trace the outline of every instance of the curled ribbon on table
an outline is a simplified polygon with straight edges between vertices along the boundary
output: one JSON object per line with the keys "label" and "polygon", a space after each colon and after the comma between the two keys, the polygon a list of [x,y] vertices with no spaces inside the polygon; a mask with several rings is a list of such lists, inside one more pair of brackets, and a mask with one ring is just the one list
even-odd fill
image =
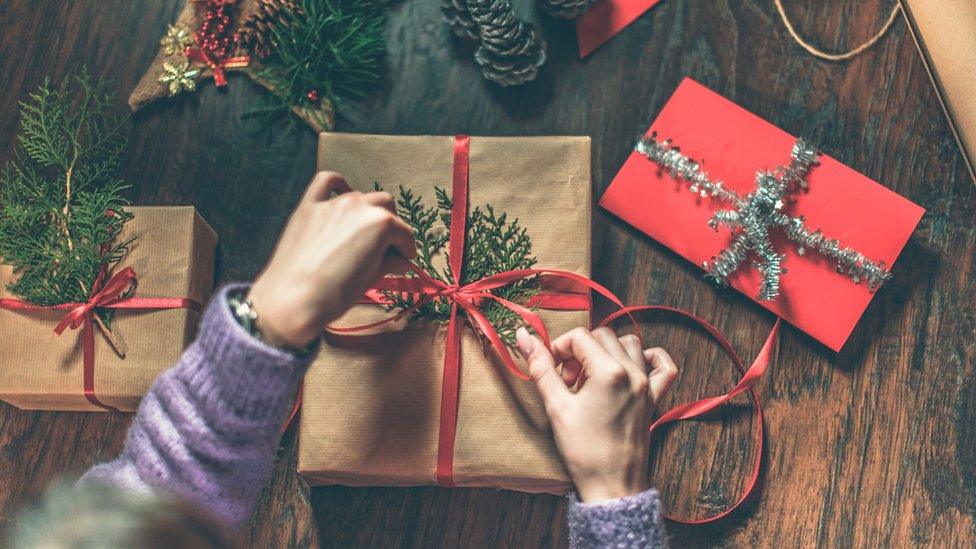
{"label": "curled ribbon on table", "polygon": [[95,354],[94,323],[98,309],[158,310],[185,308],[200,312],[203,308],[199,302],[188,298],[152,298],[124,297],[135,286],[137,278],[133,268],[128,267],[116,273],[106,281],[107,272],[103,269],[96,278],[89,300],[82,303],[69,303],[47,306],[35,305],[22,300],[5,298],[0,300],[0,309],[17,311],[68,310],[67,314],[57,324],[53,332],[60,336],[68,327],[72,330],[82,329],[84,397],[93,405],[106,410],[118,412],[119,410],[100,401],[95,394],[94,380],[95,366]]}
{"label": "curled ribbon on table", "polygon": [[[466,231],[469,173],[469,136],[456,136],[454,145],[451,224],[448,248],[452,282],[442,282],[414,264],[412,270],[416,278],[386,277],[374,284],[364,297],[364,303],[387,304],[382,292],[399,292],[413,294],[416,300],[413,306],[377,322],[353,327],[327,327],[330,332],[345,334],[369,330],[404,318],[434,299],[448,299],[451,305],[444,360],[436,474],[438,485],[454,487],[454,448],[459,400],[460,344],[459,311],[463,310],[473,324],[486,338],[508,369],[521,380],[531,379],[516,364],[502,339],[478,308],[478,302],[487,299],[494,300],[516,314],[537,332],[546,345],[550,344],[549,335],[541,318],[527,307],[496,296],[490,291],[525,278],[538,277],[543,288],[548,281],[565,280],[595,291],[620,308],[599,324],[603,326],[625,315],[637,327],[633,314],[650,310],[661,310],[693,320],[707,331],[733,359],[742,377],[736,386],[725,394],[677,406],[660,417],[651,427],[652,431],[663,424],[693,418],[706,413],[746,391],[751,393],[756,414],[755,436],[758,448],[751,476],[742,494],[731,507],[715,515],[693,521],[668,517],[672,521],[694,524],[715,521],[729,514],[749,496],[758,481],[763,436],[761,406],[753,387],[766,370],[779,327],[779,320],[774,326],[762,350],[752,365],[747,369],[725,337],[709,323],[683,310],[660,306],[627,306],[607,288],[588,278],[568,271],[545,269],[525,269],[502,272],[465,284],[460,284]],[[528,302],[528,306],[557,310],[590,310],[589,294],[566,291],[544,291]]]}

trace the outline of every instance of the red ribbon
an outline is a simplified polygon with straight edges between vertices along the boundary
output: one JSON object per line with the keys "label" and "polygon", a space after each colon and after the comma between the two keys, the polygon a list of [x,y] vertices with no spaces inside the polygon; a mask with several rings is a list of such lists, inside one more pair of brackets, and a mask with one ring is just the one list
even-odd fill
{"label": "red ribbon", "polygon": [[[195,0],[199,3],[206,4],[208,11],[203,27],[195,34],[197,47],[188,46],[184,50],[184,55],[189,61],[205,65],[210,68],[213,73],[215,87],[226,87],[227,81],[225,73],[226,69],[242,68],[250,65],[250,55],[245,55],[226,57],[226,49],[222,49],[214,53],[208,52],[207,39],[212,37],[203,37],[203,31],[212,22],[210,18],[215,15],[214,8],[230,8],[239,0]],[[223,28],[218,28],[218,32],[224,32]]]}
{"label": "red ribbon", "polygon": [[113,275],[107,282],[104,281],[106,273],[104,269],[96,279],[91,296],[86,303],[68,303],[50,306],[39,306],[17,299],[0,299],[0,309],[19,311],[63,310],[69,311],[54,328],[55,334],[60,335],[68,328],[72,330],[82,327],[84,395],[92,405],[111,411],[120,411],[103,403],[96,397],[94,386],[95,360],[94,327],[94,315],[97,309],[161,310],[185,308],[200,312],[203,307],[199,302],[188,298],[124,298],[125,293],[136,283],[136,273],[130,266]]}
{"label": "red ribbon", "polygon": [[683,519],[664,514],[665,518],[675,522],[686,524],[703,524],[716,521],[735,511],[753,492],[758,482],[761,468],[764,439],[763,414],[760,400],[753,387],[767,370],[771,353],[779,332],[781,320],[777,319],[761,350],[752,364],[747,368],[726,337],[715,327],[703,319],[689,312],[674,307],[648,305],[626,307],[609,315],[600,322],[598,326],[605,326],[624,315],[648,311],[661,311],[677,315],[694,321],[716,340],[728,356],[732,358],[737,369],[742,375],[738,383],[728,392],[724,394],[678,405],[659,417],[650,427],[651,433],[663,425],[670,423],[694,418],[705,414],[747,390],[752,398],[756,419],[754,430],[754,438],[756,447],[752,470],[742,492],[733,504],[721,512],[698,519]]}
{"label": "red ribbon", "polygon": [[227,82],[225,71],[226,69],[241,68],[248,66],[251,58],[247,55],[229,57],[222,60],[216,60],[198,48],[187,47],[184,53],[189,61],[207,65],[213,73],[215,87],[221,87],[226,86]]}
{"label": "red ribbon", "polygon": [[[752,475],[744,492],[730,508],[716,515],[697,520],[669,519],[685,523],[706,523],[722,518],[739,506],[753,490],[758,480],[763,436],[760,401],[752,388],[768,366],[769,357],[779,329],[778,320],[755,362],[747,370],[724,335],[707,322],[683,310],[660,306],[627,306],[612,292],[593,280],[571,272],[547,269],[526,269],[501,272],[461,286],[468,193],[470,137],[457,135],[454,144],[451,223],[449,242],[451,283],[442,282],[414,264],[413,268],[416,278],[383,277],[365,294],[363,302],[384,304],[388,302],[381,292],[388,291],[411,294],[417,297],[414,305],[390,317],[369,324],[350,327],[327,327],[333,333],[350,333],[368,330],[402,319],[435,299],[449,299],[451,306],[444,360],[436,474],[438,485],[454,487],[453,466],[459,399],[460,356],[460,329],[458,325],[458,311],[463,309],[471,321],[488,340],[507,368],[523,381],[531,379],[515,363],[507,347],[491,324],[480,311],[478,303],[489,298],[512,311],[537,332],[546,345],[550,346],[550,339],[542,319],[528,308],[492,294],[491,290],[531,277],[539,277],[544,288],[548,282],[561,279],[595,291],[619,307],[617,311],[600,322],[601,327],[624,315],[637,327],[633,313],[651,310],[663,310],[692,319],[716,339],[743,375],[738,384],[728,393],[675,407],[660,417],[651,427],[652,431],[663,424],[693,418],[706,413],[744,391],[750,391],[757,414],[756,440],[759,447]],[[589,294],[550,291],[541,293],[526,305],[557,310],[590,310]]]}

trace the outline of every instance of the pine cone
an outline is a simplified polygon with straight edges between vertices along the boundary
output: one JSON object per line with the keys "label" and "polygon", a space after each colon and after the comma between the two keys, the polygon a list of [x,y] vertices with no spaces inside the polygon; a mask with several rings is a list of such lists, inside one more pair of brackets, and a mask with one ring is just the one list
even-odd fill
{"label": "pine cone", "polygon": [[519,20],[515,14],[510,0],[467,0],[467,6],[473,20],[478,26],[481,44],[475,53],[475,59],[481,68],[484,77],[503,86],[519,85],[535,79],[539,69],[545,62],[544,44],[537,38],[534,27]]}
{"label": "pine cone", "polygon": [[477,25],[472,19],[467,7],[467,0],[442,0],[441,6],[443,18],[452,28],[455,35],[463,38],[478,39],[478,30]]}
{"label": "pine cone", "polygon": [[543,7],[547,12],[555,17],[573,19],[583,14],[597,0],[539,0]]}
{"label": "pine cone", "polygon": [[260,59],[266,58],[270,53],[273,46],[272,41],[272,31],[277,25],[289,24],[290,19],[283,17],[285,11],[301,15],[301,9],[296,0],[261,0],[255,13],[242,23],[237,35],[238,45]]}

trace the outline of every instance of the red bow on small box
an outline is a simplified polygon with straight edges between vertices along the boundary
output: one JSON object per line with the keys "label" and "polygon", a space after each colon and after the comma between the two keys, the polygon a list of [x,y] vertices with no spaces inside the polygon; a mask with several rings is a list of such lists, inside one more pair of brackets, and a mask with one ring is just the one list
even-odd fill
{"label": "red bow on small box", "polygon": [[[738,507],[752,491],[758,479],[763,435],[761,407],[753,386],[766,370],[779,327],[778,320],[753,364],[747,368],[720,331],[691,313],[675,308],[659,306],[627,306],[609,290],[595,281],[571,272],[545,269],[528,269],[507,271],[460,285],[466,229],[469,176],[469,136],[457,136],[454,145],[451,224],[449,236],[450,271],[455,280],[451,283],[442,282],[414,264],[413,271],[417,278],[391,277],[381,279],[367,293],[363,303],[387,304],[382,291],[402,292],[415,295],[416,301],[413,306],[378,322],[352,327],[327,327],[330,332],[347,333],[369,330],[404,318],[434,299],[448,299],[451,304],[443,369],[436,475],[439,486],[454,486],[454,454],[459,398],[461,332],[459,326],[458,311],[463,309],[473,324],[486,338],[508,369],[521,380],[531,379],[517,365],[498,333],[478,308],[478,302],[487,299],[494,300],[515,313],[549,345],[549,336],[542,318],[527,307],[498,297],[491,290],[531,277],[539,277],[543,289],[549,281],[566,280],[597,292],[620,308],[601,322],[601,327],[625,315],[637,326],[633,314],[646,311],[663,311],[691,319],[707,331],[734,361],[742,376],[734,388],[725,394],[677,406],[663,415],[650,427],[651,431],[667,423],[698,417],[746,391],[750,392],[756,412],[755,440],[758,447],[752,473],[742,494],[730,508],[715,515],[695,520],[669,519],[685,523],[705,523],[720,519]],[[588,293],[561,291],[542,291],[526,305],[552,310],[590,310],[590,301]]]}
{"label": "red bow on small box", "polygon": [[199,312],[202,311],[202,305],[194,300],[187,298],[142,298],[125,296],[136,283],[136,272],[130,267],[126,267],[105,281],[107,273],[104,269],[96,279],[89,300],[82,303],[68,303],[50,306],[39,306],[17,299],[0,299],[0,309],[19,311],[63,310],[69,311],[54,328],[55,334],[60,335],[68,328],[74,330],[82,327],[84,396],[92,405],[111,411],[120,411],[103,403],[96,397],[94,388],[95,354],[94,326],[96,309],[160,310],[186,308]]}

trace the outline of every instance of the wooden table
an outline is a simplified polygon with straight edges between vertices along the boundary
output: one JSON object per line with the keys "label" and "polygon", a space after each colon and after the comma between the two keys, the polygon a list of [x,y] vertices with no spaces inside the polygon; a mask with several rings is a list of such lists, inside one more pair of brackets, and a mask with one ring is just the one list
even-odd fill
{"label": "wooden table", "polygon": [[[549,45],[549,61],[538,82],[517,89],[501,89],[482,81],[471,58],[472,49],[449,36],[434,0],[406,0],[394,9],[388,29],[391,54],[383,91],[344,111],[336,129],[363,133],[510,135],[588,134],[593,138],[593,193],[600,195],[634,143],[684,75],[691,76],[791,133],[806,136],[828,153],[929,210],[895,267],[895,280],[879,292],[845,348],[836,354],[795,329],[785,328],[768,376],[758,386],[765,405],[768,440],[761,489],[745,507],[726,520],[710,526],[669,526],[675,545],[972,546],[976,525],[976,362],[975,191],[903,20],[875,47],[850,63],[825,63],[809,56],[790,40],[769,0],[710,1],[666,0],[583,63],[576,58],[573,25],[534,14]],[[263,92],[238,76],[223,93],[206,84],[200,93],[160,102],[135,117],[130,127],[131,149],[125,168],[134,204],[195,204],[221,236],[218,269],[220,281],[250,279],[260,269],[289,213],[314,170],[315,135],[306,129],[251,134],[240,116]],[[307,488],[296,476],[294,428],[282,441],[279,464],[245,536],[254,546],[563,546],[566,542],[563,499],[488,490]],[[120,106],[157,51],[157,42],[183,1],[80,0],[75,2],[4,0],[0,7],[0,156],[11,158],[17,121],[16,102],[48,75],[56,78],[83,63],[115,80]],[[747,357],[757,352],[775,319],[742,295],[709,287],[698,268],[598,209],[593,224],[595,277],[630,302],[664,303],[689,309],[714,321]],[[0,510],[5,528],[16,509],[53,479],[80,472],[119,453],[130,415],[24,412],[3,404],[0,408]],[[676,427],[655,449],[654,475],[668,509],[681,516],[700,516],[730,504],[755,452],[749,441],[751,413],[745,399],[707,421]],[[736,378],[729,363],[688,326],[664,322],[647,326],[647,337],[671,350],[684,373],[666,406],[722,391]],[[869,36],[883,21],[892,2],[789,1],[798,28],[824,47],[842,49]]]}

